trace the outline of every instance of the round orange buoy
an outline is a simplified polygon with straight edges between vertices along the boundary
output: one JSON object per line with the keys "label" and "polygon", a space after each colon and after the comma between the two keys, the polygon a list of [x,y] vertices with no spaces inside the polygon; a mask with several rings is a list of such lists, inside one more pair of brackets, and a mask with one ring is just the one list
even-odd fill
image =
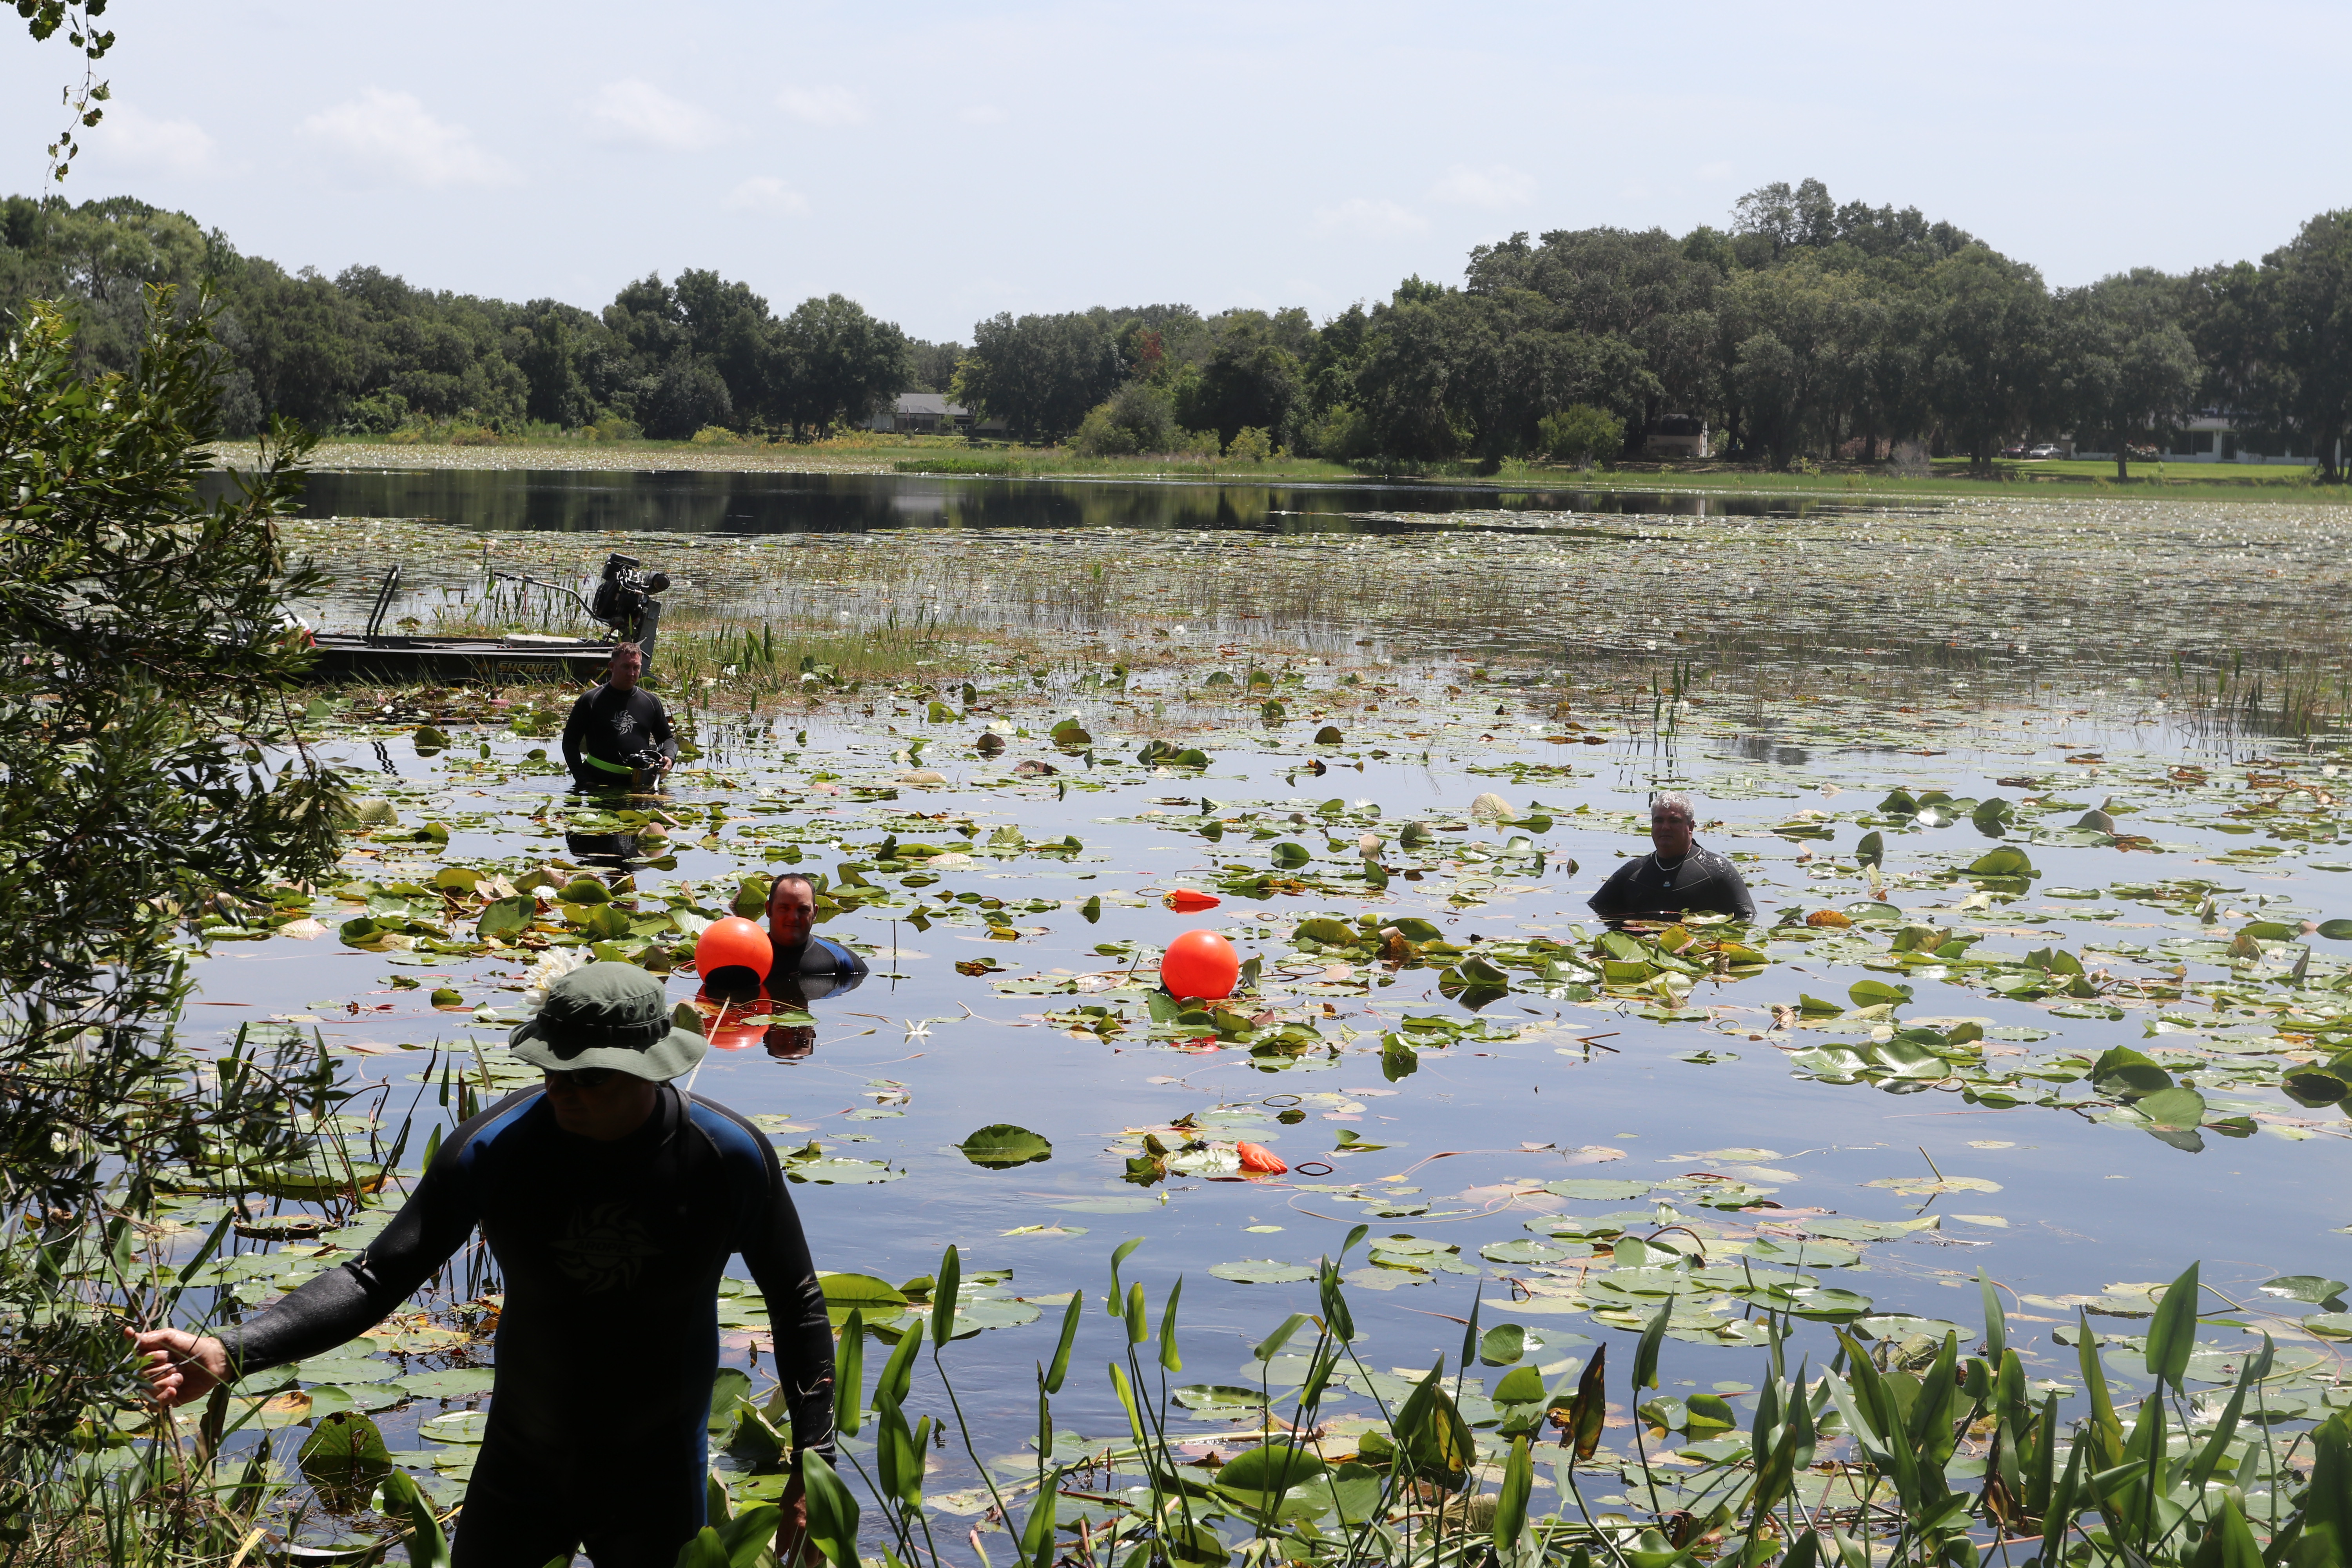
{"label": "round orange buoy", "polygon": [[1160,968],[1162,983],[1173,996],[1213,1000],[1231,996],[1240,975],[1240,958],[1229,942],[1213,931],[1196,930],[1183,933],[1168,945]]}
{"label": "round orange buoy", "polygon": [[1241,1170],[1250,1173],[1279,1174],[1287,1173],[1288,1165],[1271,1151],[1259,1144],[1244,1142],[1237,1144]]}
{"label": "round orange buoy", "polygon": [[1165,897],[1162,901],[1165,906],[1179,912],[1193,912],[1217,907],[1222,900],[1215,896],[1193,889],[1179,888]]}
{"label": "round orange buoy", "polygon": [[773,961],[773,950],[768,933],[752,921],[738,916],[729,916],[712,922],[698,938],[695,952],[695,969],[707,983],[722,969],[738,968],[749,969],[755,979],[764,979]]}

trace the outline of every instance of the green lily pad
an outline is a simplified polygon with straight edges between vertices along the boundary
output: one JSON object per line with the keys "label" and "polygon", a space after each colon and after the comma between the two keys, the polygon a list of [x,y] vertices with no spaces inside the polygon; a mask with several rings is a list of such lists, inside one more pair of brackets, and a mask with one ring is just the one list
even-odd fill
{"label": "green lily pad", "polygon": [[1308,1267],[1285,1263],[1270,1259],[1244,1259],[1219,1263],[1211,1266],[1208,1272],[1218,1278],[1237,1283],[1297,1283],[1315,1278],[1315,1270]]}
{"label": "green lily pad", "polygon": [[991,1124],[971,1133],[958,1146],[972,1164],[992,1169],[1006,1169],[1051,1159],[1052,1144],[1041,1135],[1013,1124]]}
{"label": "green lily pad", "polygon": [[442,1399],[475,1399],[492,1391],[495,1380],[490,1370],[476,1368],[454,1368],[413,1373],[394,1380],[395,1385],[418,1397]]}

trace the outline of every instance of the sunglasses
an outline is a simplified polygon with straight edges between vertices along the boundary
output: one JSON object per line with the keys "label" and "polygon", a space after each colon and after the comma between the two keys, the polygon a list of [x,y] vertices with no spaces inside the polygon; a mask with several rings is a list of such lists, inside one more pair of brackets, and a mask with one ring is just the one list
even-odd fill
{"label": "sunglasses", "polygon": [[619,1069],[593,1068],[572,1070],[543,1069],[549,1087],[575,1089],[586,1091],[593,1091],[601,1089],[622,1075]]}

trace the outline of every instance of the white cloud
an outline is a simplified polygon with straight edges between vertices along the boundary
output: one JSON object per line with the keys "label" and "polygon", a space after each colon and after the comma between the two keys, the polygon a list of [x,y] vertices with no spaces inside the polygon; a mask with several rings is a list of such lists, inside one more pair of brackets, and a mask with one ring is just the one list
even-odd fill
{"label": "white cloud", "polygon": [[1733,166],[1729,162],[1717,161],[1700,165],[1695,172],[1697,178],[1708,181],[1721,181],[1730,178],[1733,173]]}
{"label": "white cloud", "polygon": [[845,127],[865,123],[869,115],[859,98],[847,89],[836,87],[787,88],[779,96],[778,104],[792,117],[810,124],[825,127]]}
{"label": "white cloud", "polygon": [[698,106],[676,99],[646,81],[631,79],[605,84],[599,89],[590,113],[601,134],[607,139],[645,143],[667,151],[689,151],[713,144],[723,137],[723,128],[716,118]]}
{"label": "white cloud", "polygon": [[1381,237],[1424,232],[1429,225],[1423,217],[1391,200],[1352,197],[1334,206],[1318,208],[1313,214],[1317,229],[1326,232],[1345,232],[1366,237]]}
{"label": "white cloud", "polygon": [[435,119],[413,95],[369,88],[359,98],[305,119],[304,127],[316,140],[341,153],[355,167],[374,176],[422,186],[502,184],[513,176],[508,164],[478,146],[469,129]]}
{"label": "white cloud", "polygon": [[959,119],[966,123],[977,126],[988,126],[1004,123],[1009,117],[1004,110],[993,105],[982,104],[967,107],[959,112]]}
{"label": "white cloud", "polygon": [[1526,205],[1534,199],[1537,185],[1532,176],[1507,165],[1498,164],[1479,168],[1456,163],[1431,188],[1430,195],[1436,199],[1458,205],[1496,209]]}
{"label": "white cloud", "polygon": [[130,104],[117,102],[108,105],[93,139],[113,158],[133,167],[161,169],[182,174],[202,173],[212,164],[215,148],[213,138],[191,120],[154,120]]}
{"label": "white cloud", "polygon": [[754,176],[741,181],[730,194],[725,203],[730,208],[789,216],[804,216],[811,210],[807,198],[772,176]]}

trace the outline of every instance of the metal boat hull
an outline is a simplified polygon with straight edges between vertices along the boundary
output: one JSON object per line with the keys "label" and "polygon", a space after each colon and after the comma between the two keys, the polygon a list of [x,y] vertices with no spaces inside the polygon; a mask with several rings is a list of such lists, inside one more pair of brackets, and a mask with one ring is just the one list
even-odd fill
{"label": "metal boat hull", "polygon": [[585,640],[521,640],[484,637],[375,636],[317,633],[311,679],[323,681],[372,681],[405,685],[424,679],[445,684],[467,681],[500,682],[554,679],[588,679],[605,669],[612,657],[611,642]]}

